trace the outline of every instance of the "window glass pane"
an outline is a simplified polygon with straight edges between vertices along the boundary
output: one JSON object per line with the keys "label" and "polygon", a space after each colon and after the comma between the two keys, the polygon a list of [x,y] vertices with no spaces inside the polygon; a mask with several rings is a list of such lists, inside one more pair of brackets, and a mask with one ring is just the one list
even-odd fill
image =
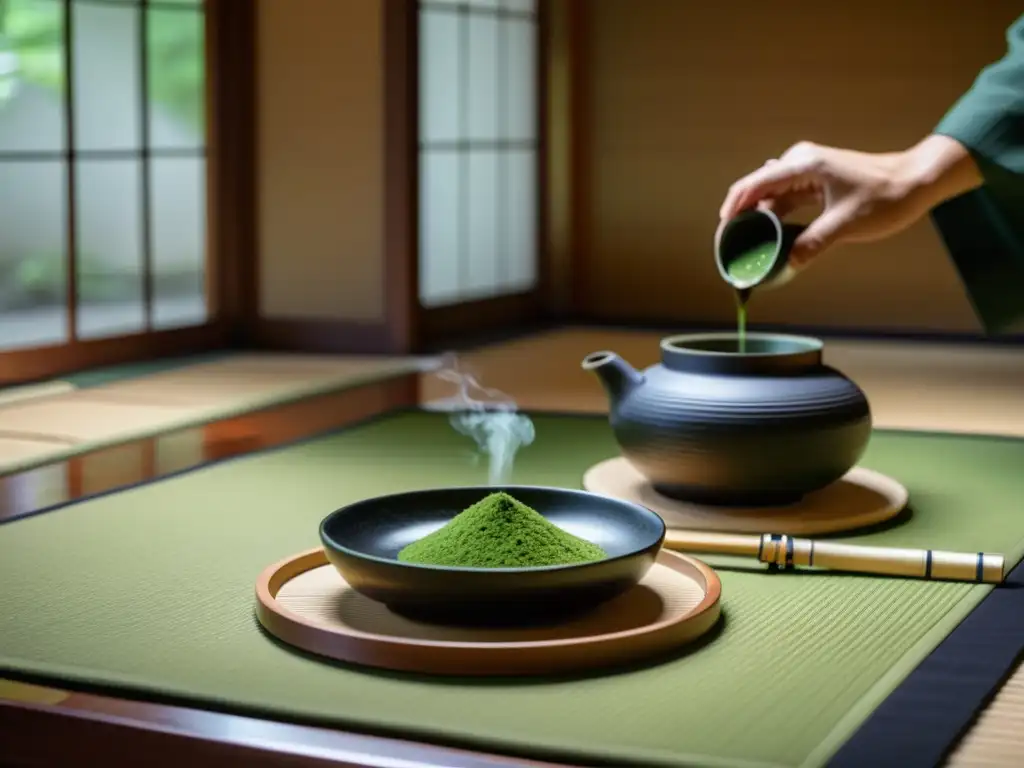
{"label": "window glass pane", "polygon": [[202,324],[207,318],[205,287],[206,256],[205,161],[201,158],[153,158],[151,165],[152,199],[151,203],[153,255],[152,269],[153,289],[153,328],[168,328]]}
{"label": "window glass pane", "polygon": [[535,140],[536,133],[536,24],[529,20],[503,18],[500,22],[503,28],[504,82],[505,107],[504,112],[504,138],[515,140]]}
{"label": "window glass pane", "polygon": [[466,0],[466,5],[472,8],[485,8],[494,9],[500,7],[500,0]]}
{"label": "window glass pane", "polygon": [[498,192],[499,153],[492,151],[475,151],[467,154],[468,168],[466,198],[468,204],[465,216],[468,232],[466,259],[466,279],[459,296],[462,301],[482,298],[499,294]]}
{"label": "window glass pane", "polygon": [[498,41],[498,19],[493,16],[470,16],[468,20],[468,54],[466,63],[468,68],[468,113],[467,138],[473,140],[495,140],[499,138],[497,127],[499,98],[498,63],[499,48]]}
{"label": "window glass pane", "polygon": [[537,156],[535,150],[520,150],[506,153],[505,160],[506,187],[503,210],[505,216],[502,229],[504,236],[504,288],[508,291],[525,291],[535,287],[537,279],[536,263],[537,257],[537,205],[536,170]]}
{"label": "window glass pane", "polygon": [[63,10],[61,4],[52,0],[6,0],[0,28],[0,152],[35,151],[62,151],[65,146],[66,116],[65,111],[65,76],[63,42]]}
{"label": "window glass pane", "polygon": [[0,265],[0,349],[50,345],[67,341],[66,172],[62,161],[16,161],[0,163]]}
{"label": "window glass pane", "polygon": [[147,12],[148,77],[148,103],[147,107],[151,147],[156,148],[200,148],[205,143],[205,91],[204,14],[186,9],[166,9],[150,8]]}
{"label": "window glass pane", "polygon": [[461,74],[460,19],[458,14],[449,12],[426,10],[420,13],[420,141],[454,141],[460,139]]}
{"label": "window glass pane", "polygon": [[501,5],[505,10],[524,13],[536,13],[536,0],[500,0]]}
{"label": "window glass pane", "polygon": [[131,6],[99,4],[78,2],[73,4],[73,67],[75,138],[78,150],[133,150],[140,148],[140,44],[139,35],[140,9]]}
{"label": "window glass pane", "polygon": [[426,307],[443,305],[457,300],[460,286],[460,225],[463,220],[460,209],[460,155],[454,152],[429,151],[421,153],[420,210],[420,296],[422,305]]}
{"label": "window glass pane", "polygon": [[141,332],[145,327],[143,241],[140,210],[141,194],[141,160],[80,160],[76,162],[77,286],[77,317],[79,338],[85,339]]}

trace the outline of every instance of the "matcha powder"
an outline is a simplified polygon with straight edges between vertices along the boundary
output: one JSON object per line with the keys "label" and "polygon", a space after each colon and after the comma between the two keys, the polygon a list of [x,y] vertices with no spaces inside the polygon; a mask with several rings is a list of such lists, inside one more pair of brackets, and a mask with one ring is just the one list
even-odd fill
{"label": "matcha powder", "polygon": [[489,568],[529,567],[563,565],[596,561],[606,558],[607,554],[598,546],[570,534],[550,522],[534,510],[504,492],[489,495],[460,513],[439,530],[403,548],[397,556],[400,561],[428,565]]}

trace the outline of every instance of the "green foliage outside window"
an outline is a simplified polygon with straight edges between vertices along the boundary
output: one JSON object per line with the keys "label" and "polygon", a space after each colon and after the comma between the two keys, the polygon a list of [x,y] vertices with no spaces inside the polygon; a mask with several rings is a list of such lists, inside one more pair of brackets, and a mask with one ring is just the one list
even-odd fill
{"label": "green foliage outside window", "polygon": [[[197,129],[201,129],[203,121],[203,94],[205,70],[201,15],[192,10],[179,10],[154,7],[147,10],[148,83],[150,100],[166,109],[170,114]],[[62,49],[63,27],[63,4],[54,0],[0,0],[0,53],[12,54],[17,65],[17,77],[29,83],[59,92],[65,87],[64,55]]]}
{"label": "green foliage outside window", "polygon": [[[148,101],[201,137],[204,128],[205,78],[203,19],[198,2],[190,8],[186,3],[179,9],[157,6],[146,8],[146,54]],[[67,81],[63,44],[65,3],[60,0],[0,0],[0,120],[5,101],[15,95],[19,83],[50,91],[56,100],[63,99]],[[64,254],[47,252],[27,254],[0,254],[0,311],[63,304],[66,281]],[[77,291],[82,302],[134,300],[138,291],[138,276],[132,273],[111,273],[95,254],[78,254]],[[183,283],[192,295],[202,288],[191,285],[198,279],[188,266],[182,275],[161,269],[155,278]]]}

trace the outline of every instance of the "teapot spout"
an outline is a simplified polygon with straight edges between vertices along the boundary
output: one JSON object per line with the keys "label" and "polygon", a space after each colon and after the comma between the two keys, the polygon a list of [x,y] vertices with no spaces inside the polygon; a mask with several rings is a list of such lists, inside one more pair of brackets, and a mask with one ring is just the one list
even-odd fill
{"label": "teapot spout", "polygon": [[612,404],[616,404],[622,399],[635,387],[643,382],[643,375],[637,371],[627,362],[614,352],[608,351],[601,351],[586,355],[580,366],[585,370],[594,372],[598,377],[607,393]]}

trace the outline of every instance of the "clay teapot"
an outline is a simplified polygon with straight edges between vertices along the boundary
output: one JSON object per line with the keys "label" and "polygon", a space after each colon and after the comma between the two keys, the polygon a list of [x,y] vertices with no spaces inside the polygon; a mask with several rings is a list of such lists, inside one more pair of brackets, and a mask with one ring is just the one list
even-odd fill
{"label": "clay teapot", "polygon": [[661,341],[661,362],[639,372],[612,351],[594,352],[582,360],[582,367],[597,374],[610,399],[610,423],[624,457],[663,495],[706,504],[757,506],[791,503],[838,480],[860,460],[867,446],[873,425],[866,395],[852,380],[823,363],[823,342],[801,336],[749,333],[740,353],[737,333],[670,336]]}

